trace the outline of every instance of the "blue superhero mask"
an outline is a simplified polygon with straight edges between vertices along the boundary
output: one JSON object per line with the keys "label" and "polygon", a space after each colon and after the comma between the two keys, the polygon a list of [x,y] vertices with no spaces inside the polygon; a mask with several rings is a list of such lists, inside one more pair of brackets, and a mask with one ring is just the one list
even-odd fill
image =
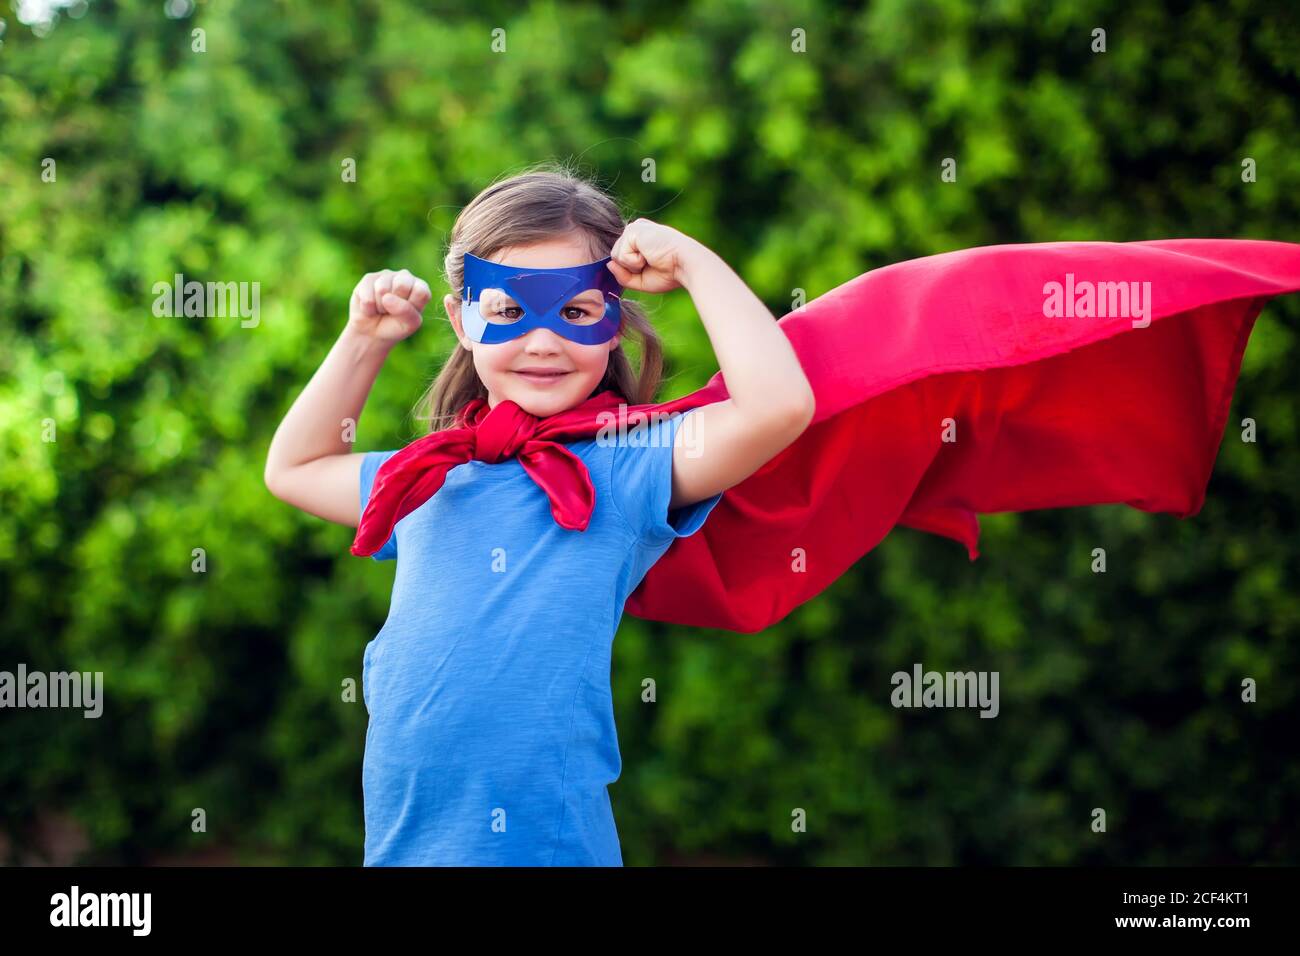
{"label": "blue superhero mask", "polygon": [[538,327],[545,327],[576,343],[590,345],[608,342],[618,331],[621,320],[620,285],[607,267],[608,256],[592,263],[566,268],[529,268],[499,264],[464,253],[464,285],[461,310],[462,325],[467,336],[477,343],[499,344],[521,336]]}

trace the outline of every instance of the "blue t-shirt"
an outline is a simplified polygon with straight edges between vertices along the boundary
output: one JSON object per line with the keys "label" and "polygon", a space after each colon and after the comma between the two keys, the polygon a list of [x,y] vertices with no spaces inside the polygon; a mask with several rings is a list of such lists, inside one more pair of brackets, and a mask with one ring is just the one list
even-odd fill
{"label": "blue t-shirt", "polygon": [[[495,464],[473,461],[453,467],[439,492],[400,521],[376,559],[397,559],[389,615],[363,655],[363,696],[369,715],[363,767],[365,865],[623,865],[607,787],[621,772],[610,684],[611,646],[628,596],[673,541],[697,531],[722,494],[669,512],[674,437],[686,416],[679,413],[628,431],[622,440],[581,440],[566,446],[586,463],[595,492],[595,507],[586,531],[565,530],[554,521],[546,495],[514,458]],[[361,468],[360,498],[363,510],[377,470],[393,451],[366,453]]]}

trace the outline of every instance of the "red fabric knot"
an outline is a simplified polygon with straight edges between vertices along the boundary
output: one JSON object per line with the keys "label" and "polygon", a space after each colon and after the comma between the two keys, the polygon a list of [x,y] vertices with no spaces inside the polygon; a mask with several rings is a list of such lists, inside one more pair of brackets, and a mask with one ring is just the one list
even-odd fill
{"label": "red fabric knot", "polygon": [[581,532],[588,527],[595,503],[595,490],[584,462],[562,443],[590,437],[618,422],[620,414],[653,406],[628,406],[620,394],[607,388],[571,409],[539,419],[507,399],[490,408],[485,398],[470,400],[457,416],[455,426],[417,439],[387,459],[378,470],[351,549],[355,556],[371,556],[382,548],[400,520],[421,506],[440,489],[452,467],[477,459],[493,465],[515,457],[548,498],[551,514],[560,527]]}
{"label": "red fabric knot", "polygon": [[473,424],[473,458],[488,463],[498,463],[516,455],[535,434],[539,419],[525,411],[511,400],[502,400],[493,409],[488,409],[486,399],[475,399],[466,408],[466,416]]}

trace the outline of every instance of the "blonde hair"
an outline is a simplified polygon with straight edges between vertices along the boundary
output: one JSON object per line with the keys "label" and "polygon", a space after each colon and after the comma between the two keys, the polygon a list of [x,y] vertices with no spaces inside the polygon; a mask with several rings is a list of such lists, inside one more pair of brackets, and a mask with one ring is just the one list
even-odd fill
{"label": "blonde hair", "polygon": [[[453,296],[460,302],[465,252],[486,259],[506,247],[520,246],[575,234],[586,239],[592,261],[607,256],[626,225],[615,201],[601,189],[563,165],[549,161],[485,187],[458,215],[450,233],[444,259],[444,275]],[[611,388],[632,405],[653,402],[663,375],[663,347],[641,304],[623,298],[621,305],[620,344],[610,351],[606,373],[592,395]],[[474,398],[488,398],[487,390],[474,367],[472,353],[458,344],[415,406],[415,419],[428,422],[429,433],[454,426],[457,414]],[[635,373],[623,346],[629,337],[638,343],[641,356],[640,371]]]}

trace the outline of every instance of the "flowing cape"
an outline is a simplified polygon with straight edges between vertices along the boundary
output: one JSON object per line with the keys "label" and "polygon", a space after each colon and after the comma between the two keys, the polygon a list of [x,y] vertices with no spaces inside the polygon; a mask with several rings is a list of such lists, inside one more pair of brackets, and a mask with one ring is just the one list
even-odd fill
{"label": "flowing cape", "polygon": [[[628,597],[624,612],[640,618],[754,634],[818,595],[898,525],[953,538],[978,557],[978,514],[1110,503],[1187,518],[1200,510],[1225,425],[1245,346],[1259,311],[1271,297],[1300,289],[1300,244],[1257,240],[1176,239],[1133,242],[1061,242],[978,247],[901,262],[864,273],[784,316],[778,324],[792,344],[816,396],[816,417],[798,439],[745,480],[727,490],[697,533],[676,540]],[[729,397],[720,371],[702,388],[673,401],[646,407],[673,414]]]}

